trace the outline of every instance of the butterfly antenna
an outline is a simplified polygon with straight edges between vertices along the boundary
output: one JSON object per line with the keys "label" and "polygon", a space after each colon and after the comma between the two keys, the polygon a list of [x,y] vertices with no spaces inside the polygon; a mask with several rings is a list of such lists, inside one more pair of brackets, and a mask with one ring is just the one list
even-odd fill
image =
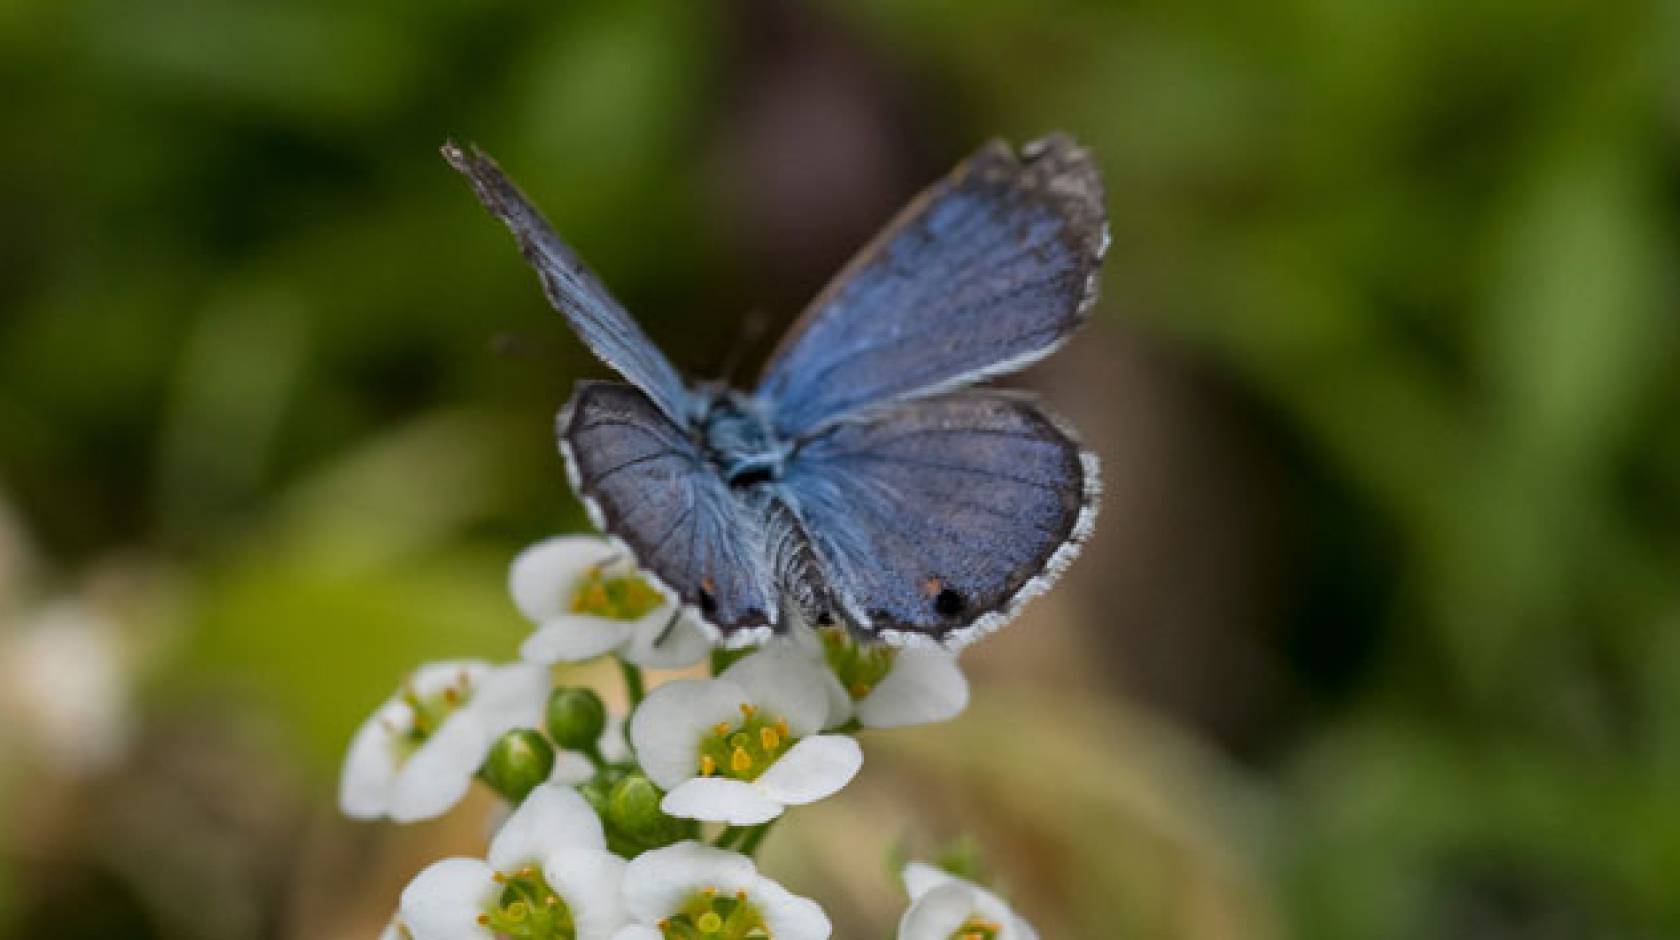
{"label": "butterfly antenna", "polygon": [[740,367],[747,351],[758,343],[767,331],[769,324],[769,314],[761,307],[750,309],[742,320],[735,339],[727,351],[718,379],[721,383],[728,385]]}

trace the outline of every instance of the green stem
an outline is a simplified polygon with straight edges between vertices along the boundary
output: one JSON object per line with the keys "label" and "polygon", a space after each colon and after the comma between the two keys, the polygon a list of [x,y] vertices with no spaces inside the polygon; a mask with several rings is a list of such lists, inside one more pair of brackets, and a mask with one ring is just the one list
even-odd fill
{"label": "green stem", "polygon": [[749,831],[749,827],[726,826],[713,841],[714,846],[720,848],[730,848],[732,844],[737,841]]}
{"label": "green stem", "polygon": [[777,820],[773,820],[747,830],[747,834],[736,848],[737,852],[754,858],[760,846]]}
{"label": "green stem", "polygon": [[587,748],[583,749],[581,753],[588,759],[597,771],[604,769],[607,763],[600,749],[598,744],[590,744]]}
{"label": "green stem", "polygon": [[630,705],[632,709],[640,705],[646,695],[645,685],[641,669],[635,665],[620,659],[619,663],[630,701]]}

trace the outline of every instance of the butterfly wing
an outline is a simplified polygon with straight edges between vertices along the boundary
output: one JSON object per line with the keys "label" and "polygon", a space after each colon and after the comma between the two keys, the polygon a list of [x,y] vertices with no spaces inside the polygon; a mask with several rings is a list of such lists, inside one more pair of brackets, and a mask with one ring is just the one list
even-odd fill
{"label": "butterfly wing", "polygon": [[643,391],[667,416],[680,423],[686,418],[690,398],[679,375],[637,324],[554,231],[542,215],[489,157],[476,148],[464,149],[451,140],[441,150],[448,163],[467,178],[480,202],[515,235],[525,260],[538,272],[547,298],[596,356]]}
{"label": "butterfly wing", "polygon": [[1102,185],[1091,157],[1066,137],[1054,136],[1027,146],[1020,157],[999,141],[985,147],[911,204],[820,294],[773,355],[762,378],[758,395],[772,405],[778,430],[794,439],[866,407],[902,398],[932,395],[1022,367],[1051,352],[1085,319],[1096,295],[1096,274],[1107,237]]}
{"label": "butterfly wing", "polygon": [[895,643],[931,640],[957,647],[1008,621],[1026,600],[1048,586],[1078,551],[1094,522],[1098,489],[1097,465],[1069,433],[1022,396],[971,390],[936,397],[907,401],[857,420],[840,423],[806,441],[789,463],[778,491],[802,530],[839,614],[857,631]]}
{"label": "butterfly wing", "polygon": [[633,553],[638,563],[676,593],[683,603],[733,641],[766,638],[778,614],[773,567],[764,561],[769,499],[753,501],[732,494],[685,431],[670,421],[642,391],[619,382],[582,382],[558,419],[558,432],[572,484],[597,526],[615,536]]}

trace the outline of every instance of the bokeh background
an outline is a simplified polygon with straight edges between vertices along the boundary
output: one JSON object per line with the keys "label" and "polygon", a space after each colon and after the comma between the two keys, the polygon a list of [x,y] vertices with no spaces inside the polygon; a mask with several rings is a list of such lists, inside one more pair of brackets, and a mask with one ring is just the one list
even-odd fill
{"label": "bokeh background", "polygon": [[884,938],[900,907],[886,860],[968,836],[1047,938],[1644,938],[1680,936],[1680,406],[1674,263],[1680,204],[1680,17],[1671,5],[1567,2],[765,0],[578,3],[549,0],[0,0],[0,921],[0,937],[350,940],[376,934],[404,881],[433,857],[480,847],[489,803],[410,829],[348,824],[333,811],[337,763],[352,728],[411,665],[443,655],[511,656],[523,627],[504,593],[505,563],[530,539],[583,526],[550,439],[550,418],[578,376],[603,374],[548,309],[508,240],[436,156],[446,134],[477,140],[502,160],[688,374],[745,378],[804,301],[901,202],[986,138],[1069,129],[1101,157],[1114,234],[1096,323],[1063,352],[1020,378],[1074,418],[1106,460],[1108,492],[1096,539],[1062,585],[1016,625],[967,654],[977,701],[951,726],[865,736],[871,759],[859,783],[772,836],[766,863],[792,887],[825,901],[845,938]]}

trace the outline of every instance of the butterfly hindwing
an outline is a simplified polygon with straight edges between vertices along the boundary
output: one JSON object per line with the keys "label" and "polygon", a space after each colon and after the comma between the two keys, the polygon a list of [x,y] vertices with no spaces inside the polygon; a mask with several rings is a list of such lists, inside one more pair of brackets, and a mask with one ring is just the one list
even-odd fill
{"label": "butterfly hindwing", "polygon": [[525,259],[538,272],[546,297],[597,357],[643,391],[672,420],[683,422],[691,409],[689,395],[674,368],[606,288],[559,237],[539,211],[484,152],[449,142],[441,150],[448,163],[467,178],[480,202],[515,235]]}
{"label": "butterfly hindwing", "polygon": [[928,639],[956,646],[1007,621],[1022,602],[1046,586],[1071,559],[1090,530],[1096,509],[1096,463],[1065,430],[1025,398],[996,392],[967,391],[904,402],[859,420],[838,424],[806,441],[789,463],[778,492],[800,524],[840,615],[863,634],[896,643]]}
{"label": "butterfly hindwing", "polygon": [[1054,136],[1027,146],[1020,156],[1001,142],[988,145],[910,205],[832,281],[785,337],[766,369],[757,394],[773,406],[778,430],[798,438],[838,418],[896,399],[930,395],[1013,370],[1049,353],[1081,323],[1095,298],[1096,273],[1107,239],[1103,189],[1093,160],[1066,137]]}
{"label": "butterfly hindwing", "polygon": [[581,382],[558,421],[558,432],[575,490],[595,517],[596,524],[619,539],[642,564],[710,624],[731,637],[766,636],[778,613],[774,574],[763,560],[768,500],[749,501],[732,494],[687,433],[664,416],[644,393],[628,385],[614,382]]}

